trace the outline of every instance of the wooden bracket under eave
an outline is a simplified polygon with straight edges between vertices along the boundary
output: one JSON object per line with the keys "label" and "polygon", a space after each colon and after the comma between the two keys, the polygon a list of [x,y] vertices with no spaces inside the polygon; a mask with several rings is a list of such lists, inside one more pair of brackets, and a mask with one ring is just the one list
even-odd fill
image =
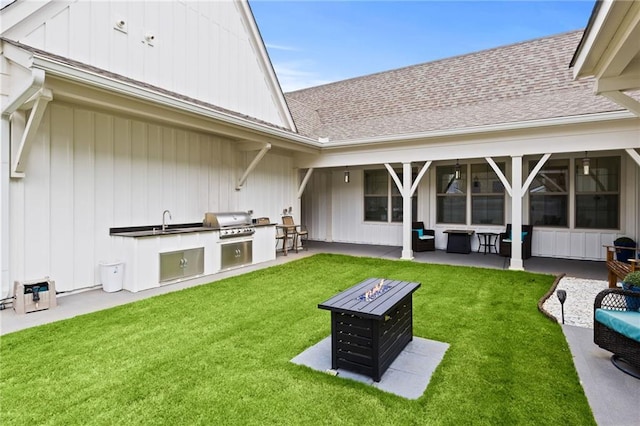
{"label": "wooden bracket under eave", "polygon": [[[24,123],[24,114],[21,110],[13,113],[17,115],[12,121],[12,146],[11,157],[12,162],[11,173],[12,178],[25,178],[26,161],[32,144],[36,137],[39,126],[46,110],[47,105],[53,98],[51,90],[42,88],[33,96],[33,105],[31,112],[22,132],[20,132],[22,126],[20,122]],[[20,138],[19,143],[13,145],[13,138]],[[30,105],[31,100],[25,104]]]}
{"label": "wooden bracket under eave", "polygon": [[235,189],[238,191],[242,188],[247,179],[249,175],[255,168],[261,160],[271,148],[271,144],[266,142],[249,165],[245,171],[240,179],[239,179]]}

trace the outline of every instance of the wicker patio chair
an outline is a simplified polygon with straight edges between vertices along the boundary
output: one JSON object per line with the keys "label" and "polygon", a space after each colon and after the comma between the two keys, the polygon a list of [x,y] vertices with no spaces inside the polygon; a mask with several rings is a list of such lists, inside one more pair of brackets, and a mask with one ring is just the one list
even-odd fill
{"label": "wicker patio chair", "polygon": [[[621,312],[634,312],[640,316],[638,309],[640,305],[640,293],[621,289],[605,289],[596,296],[594,303],[594,343],[600,347],[613,353],[611,360],[614,365],[622,371],[635,377],[640,378],[640,348],[640,342],[627,337],[610,328],[596,320],[596,314],[598,309],[603,309]],[[618,361],[621,360],[638,370],[636,371],[631,371]]]}
{"label": "wicker patio chair", "polygon": [[435,251],[435,230],[425,229],[423,222],[412,222],[412,250],[416,252],[431,251]]}
{"label": "wicker patio chair", "polygon": [[[511,257],[511,224],[506,224],[506,232],[499,234],[499,255],[506,257]],[[525,233],[522,239],[522,259],[527,259],[531,257],[533,225],[522,225],[522,232]]]}

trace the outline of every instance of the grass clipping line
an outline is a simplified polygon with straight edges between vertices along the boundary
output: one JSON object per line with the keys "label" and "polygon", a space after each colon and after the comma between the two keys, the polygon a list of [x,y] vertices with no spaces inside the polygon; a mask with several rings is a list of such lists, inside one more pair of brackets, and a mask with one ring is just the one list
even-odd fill
{"label": "grass clipping line", "polygon": [[[2,336],[0,382],[2,425],[46,424],[228,424],[232,425],[363,424],[543,424],[586,425],[595,424],[560,327],[540,314],[536,304],[554,282],[552,275],[321,254],[209,284]],[[318,303],[371,276],[423,283],[413,296],[414,335],[451,344],[422,398],[410,401],[357,382],[338,378],[290,363],[291,358],[331,334],[329,313],[317,308]],[[37,395],[37,404],[24,404],[28,396]]]}

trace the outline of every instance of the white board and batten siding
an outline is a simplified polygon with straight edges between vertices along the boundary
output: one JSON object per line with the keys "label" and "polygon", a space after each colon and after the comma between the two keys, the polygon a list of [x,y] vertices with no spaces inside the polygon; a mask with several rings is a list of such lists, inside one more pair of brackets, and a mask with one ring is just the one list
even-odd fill
{"label": "white board and batten siding", "polygon": [[[155,86],[278,125],[288,127],[282,108],[267,75],[268,65],[262,58],[240,10],[241,5],[231,0],[209,1],[103,1],[73,1],[42,24],[32,27],[26,24],[8,33],[8,37],[21,43]],[[116,25],[119,21],[125,22],[121,29]]]}
{"label": "white board and batten siding", "polygon": [[355,168],[350,168],[350,183],[344,183],[344,170],[326,169],[315,170],[308,183],[302,200],[304,213],[302,222],[306,225],[310,232],[309,238],[324,241],[363,244],[400,246],[402,242],[402,223],[364,222],[364,212],[363,171]]}
{"label": "white board and batten siding", "polygon": [[[266,216],[276,221],[284,205],[290,205],[297,188],[290,174],[282,170],[293,170],[293,160],[285,155],[268,153],[249,177],[243,190],[235,191],[236,184],[255,153],[236,150],[234,142],[213,136],[113,115],[55,101],[49,104],[28,158],[25,179],[15,179],[10,181],[11,213],[11,281],[37,279],[48,276],[56,281],[57,290],[64,291],[87,287],[99,284],[99,262],[119,260],[119,255],[109,234],[109,228],[161,224],[163,210],[170,209],[173,218],[170,223],[202,222],[205,212],[254,210],[254,217]],[[11,294],[10,283],[2,283],[2,295]]]}

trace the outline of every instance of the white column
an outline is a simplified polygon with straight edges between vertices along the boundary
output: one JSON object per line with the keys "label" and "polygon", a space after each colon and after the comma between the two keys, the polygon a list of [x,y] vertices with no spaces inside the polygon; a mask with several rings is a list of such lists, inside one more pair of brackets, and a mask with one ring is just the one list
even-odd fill
{"label": "white column", "polygon": [[514,270],[524,270],[522,256],[522,238],[521,234],[522,226],[522,193],[523,189],[522,174],[522,156],[512,156],[512,222],[511,249],[511,257],[509,269]]}
{"label": "white column", "polygon": [[402,238],[403,242],[402,259],[407,260],[412,260],[413,258],[411,229],[412,219],[412,208],[411,197],[412,177],[411,162],[407,163],[403,163],[403,185],[402,189],[403,205],[403,229]]}

